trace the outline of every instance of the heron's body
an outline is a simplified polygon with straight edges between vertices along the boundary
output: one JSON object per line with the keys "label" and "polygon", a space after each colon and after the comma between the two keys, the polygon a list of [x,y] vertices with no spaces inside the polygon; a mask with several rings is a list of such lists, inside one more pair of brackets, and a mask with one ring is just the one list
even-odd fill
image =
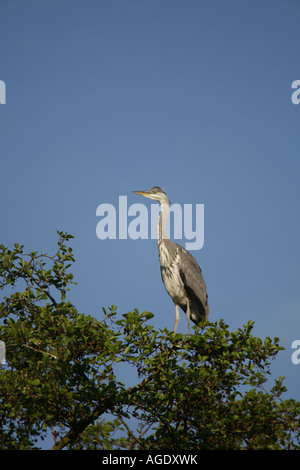
{"label": "heron's body", "polygon": [[157,232],[159,256],[162,279],[166,290],[175,303],[175,322],[174,333],[176,331],[179,320],[178,304],[187,315],[189,331],[190,333],[190,319],[197,325],[202,318],[208,319],[209,311],[207,291],[200,267],[192,255],[181,246],[171,241],[168,236],[166,226],[167,219],[169,215],[169,200],[166,194],[158,187],[154,187],[148,191],[134,191],[137,193],[156,200],[160,202],[161,206],[161,210],[158,221]]}

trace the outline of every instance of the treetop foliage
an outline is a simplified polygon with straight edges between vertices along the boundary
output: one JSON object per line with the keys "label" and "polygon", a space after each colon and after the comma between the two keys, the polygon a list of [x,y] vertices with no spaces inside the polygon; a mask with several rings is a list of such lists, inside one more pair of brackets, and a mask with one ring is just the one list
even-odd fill
{"label": "treetop foliage", "polygon": [[[238,449],[299,449],[299,435],[300,403],[294,400],[283,400],[283,376],[276,379],[269,391],[270,365],[281,349],[278,338],[263,340],[252,335],[253,321],[232,332],[223,320],[212,323],[205,322],[194,328],[191,336],[171,332],[167,329],[157,331],[149,322],[153,313],[133,311],[119,316],[115,305],[103,310],[99,320],[90,314],[81,314],[68,298],[69,289],[74,282],[70,269],[74,260],[72,249],[68,244],[72,236],[59,231],[58,249],[53,256],[36,252],[24,253],[24,246],[16,244],[12,250],[0,244],[0,286],[3,296],[0,306],[0,340],[4,341],[6,349],[6,364],[0,367],[0,449],[34,449],[42,446],[42,439],[53,434],[53,449],[154,449],[165,450]],[[119,377],[126,368],[137,376],[134,383],[125,384]]]}

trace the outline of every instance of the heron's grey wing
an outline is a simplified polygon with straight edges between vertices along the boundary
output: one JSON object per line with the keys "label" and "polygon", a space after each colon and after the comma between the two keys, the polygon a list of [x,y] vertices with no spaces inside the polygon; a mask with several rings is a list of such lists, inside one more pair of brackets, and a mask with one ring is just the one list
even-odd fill
{"label": "heron's grey wing", "polygon": [[187,294],[189,298],[193,303],[197,309],[200,315],[208,319],[209,308],[208,305],[208,299],[206,287],[205,282],[202,275],[201,269],[196,261],[192,255],[182,247],[179,244],[178,247],[179,270],[182,281]]}

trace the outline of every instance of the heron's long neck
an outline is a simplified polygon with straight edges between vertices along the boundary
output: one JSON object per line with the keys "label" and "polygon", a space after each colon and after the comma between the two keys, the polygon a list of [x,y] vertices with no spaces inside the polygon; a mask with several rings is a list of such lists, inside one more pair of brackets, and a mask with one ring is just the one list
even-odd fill
{"label": "heron's long neck", "polygon": [[167,221],[169,216],[170,210],[169,204],[163,203],[165,204],[161,204],[161,210],[159,216],[157,228],[157,237],[159,245],[160,243],[163,239],[169,239],[169,236],[167,230]]}

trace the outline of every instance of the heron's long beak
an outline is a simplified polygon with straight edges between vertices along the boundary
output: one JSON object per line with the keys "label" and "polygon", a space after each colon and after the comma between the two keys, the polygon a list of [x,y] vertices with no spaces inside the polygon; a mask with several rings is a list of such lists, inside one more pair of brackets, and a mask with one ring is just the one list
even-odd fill
{"label": "heron's long beak", "polygon": [[144,195],[143,196],[151,198],[152,194],[151,191],[147,190],[142,190],[144,191],[134,191],[132,192],[140,195]]}

